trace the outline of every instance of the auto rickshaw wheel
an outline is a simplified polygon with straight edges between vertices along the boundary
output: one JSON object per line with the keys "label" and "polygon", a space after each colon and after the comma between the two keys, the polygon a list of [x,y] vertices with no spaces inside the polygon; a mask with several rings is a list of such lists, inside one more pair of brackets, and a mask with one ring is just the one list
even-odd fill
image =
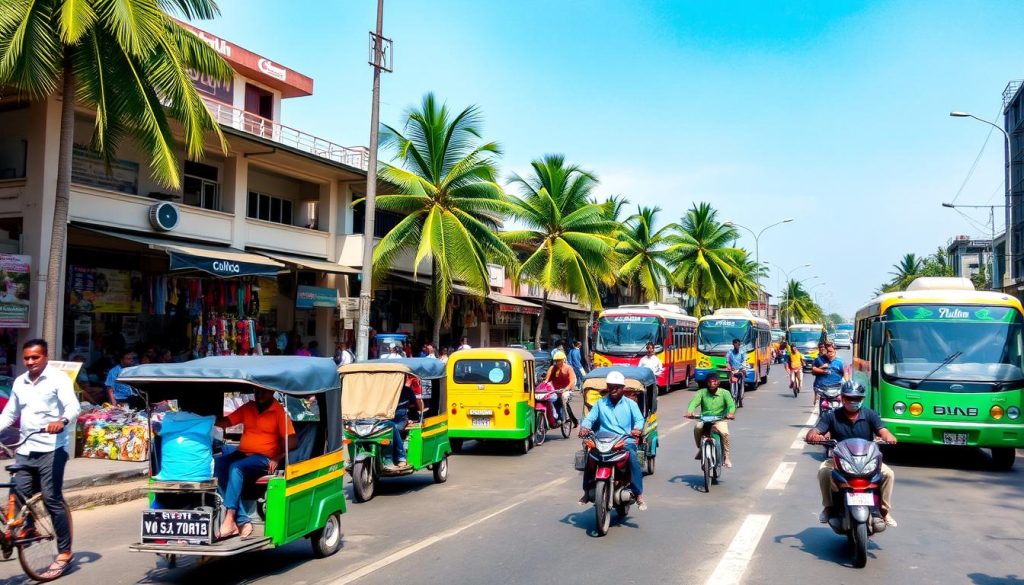
{"label": "auto rickshaw wheel", "polygon": [[354,495],[354,499],[358,502],[364,502],[368,501],[374,497],[377,478],[375,476],[372,457],[355,462],[353,467],[352,480]]}
{"label": "auto rickshaw wheel", "polygon": [[318,529],[312,533],[310,538],[314,556],[316,558],[324,558],[333,555],[341,548],[342,540],[340,521],[340,515],[336,512],[328,516],[323,528]]}
{"label": "auto rickshaw wheel", "polygon": [[433,465],[433,478],[435,483],[444,483],[447,481],[448,471],[448,457],[445,456],[437,463]]}

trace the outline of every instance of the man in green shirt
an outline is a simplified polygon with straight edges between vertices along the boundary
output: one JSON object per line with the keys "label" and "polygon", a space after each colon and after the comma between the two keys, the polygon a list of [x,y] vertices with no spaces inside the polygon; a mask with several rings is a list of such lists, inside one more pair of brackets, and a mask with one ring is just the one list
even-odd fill
{"label": "man in green shirt", "polygon": [[[729,392],[719,392],[720,381],[716,375],[708,376],[706,389],[699,390],[687,407],[687,417],[693,417],[695,409],[699,406],[701,414],[708,415],[724,416],[731,421],[735,418],[736,404]],[[713,428],[719,432],[722,438],[722,445],[724,453],[724,466],[732,467],[730,456],[730,442],[728,424],[724,420],[714,423]],[[701,456],[700,448],[702,437],[703,423],[698,421],[693,432],[698,449],[695,459],[699,460]]]}

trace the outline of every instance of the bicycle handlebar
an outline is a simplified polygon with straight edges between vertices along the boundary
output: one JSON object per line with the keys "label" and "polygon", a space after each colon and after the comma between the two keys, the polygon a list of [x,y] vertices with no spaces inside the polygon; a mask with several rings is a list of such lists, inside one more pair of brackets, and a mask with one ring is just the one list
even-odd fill
{"label": "bicycle handlebar", "polygon": [[9,445],[0,443],[0,447],[10,455],[13,456],[14,451],[28,441],[28,439],[37,434],[44,433],[46,432],[46,428],[42,428],[30,432],[24,436],[22,440],[17,443]]}

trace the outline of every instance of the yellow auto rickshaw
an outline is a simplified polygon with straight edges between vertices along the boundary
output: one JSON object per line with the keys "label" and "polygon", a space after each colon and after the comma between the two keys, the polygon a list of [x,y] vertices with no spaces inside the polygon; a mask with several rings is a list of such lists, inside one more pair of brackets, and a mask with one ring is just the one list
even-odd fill
{"label": "yellow auto rickshaw", "polygon": [[449,411],[449,437],[453,451],[458,451],[465,439],[512,441],[521,453],[527,453],[534,445],[535,410],[534,391],[536,376],[534,355],[528,351],[516,348],[475,348],[458,351],[452,354],[447,365],[447,380]]}

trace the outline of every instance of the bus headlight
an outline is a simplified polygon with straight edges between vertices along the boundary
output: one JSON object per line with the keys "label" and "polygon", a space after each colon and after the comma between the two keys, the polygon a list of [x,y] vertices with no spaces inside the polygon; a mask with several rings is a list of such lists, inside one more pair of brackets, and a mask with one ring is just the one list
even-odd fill
{"label": "bus headlight", "polygon": [[1008,418],[1014,420],[1019,418],[1021,413],[1020,408],[1015,406],[1011,406],[1007,408],[1006,413]]}
{"label": "bus headlight", "polygon": [[911,415],[916,416],[920,416],[923,412],[923,406],[919,403],[912,403],[909,408]]}
{"label": "bus headlight", "polygon": [[906,412],[907,408],[905,403],[901,402],[896,402],[893,406],[894,413],[898,415],[902,415]]}
{"label": "bus headlight", "polygon": [[1004,414],[1004,411],[1002,407],[998,405],[993,405],[990,410],[990,414],[992,418],[998,420],[1002,418]]}

